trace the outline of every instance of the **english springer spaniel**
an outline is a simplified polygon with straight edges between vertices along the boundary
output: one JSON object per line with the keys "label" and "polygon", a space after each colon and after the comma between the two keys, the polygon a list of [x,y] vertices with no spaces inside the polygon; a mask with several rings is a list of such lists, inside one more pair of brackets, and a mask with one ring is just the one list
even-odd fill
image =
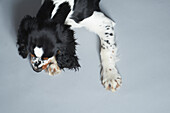
{"label": "english springer spaniel", "polygon": [[24,58],[29,57],[31,65],[34,71],[39,72],[45,70],[50,75],[54,75],[61,72],[64,68],[78,70],[80,66],[78,62],[78,58],[75,51],[77,47],[75,47],[77,43],[75,41],[73,28],[77,28],[84,27],[91,31],[95,33],[100,37],[101,45],[101,53],[100,51],[101,59],[101,81],[105,88],[114,92],[122,85],[122,80],[120,75],[116,67],[116,63],[117,59],[116,55],[117,51],[115,40],[114,29],[115,23],[109,18],[103,14],[99,7],[100,0],[43,0],[42,5],[35,17],[32,17],[28,15],[23,18],[20,24],[17,37],[18,37],[17,42],[19,54]]}

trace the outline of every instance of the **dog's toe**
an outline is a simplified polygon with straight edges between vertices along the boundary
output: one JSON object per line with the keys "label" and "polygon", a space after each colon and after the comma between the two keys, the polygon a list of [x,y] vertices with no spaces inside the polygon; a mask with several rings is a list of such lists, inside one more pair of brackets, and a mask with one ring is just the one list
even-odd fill
{"label": "dog's toe", "polygon": [[115,75],[104,77],[102,81],[103,86],[108,90],[112,91],[113,92],[114,92],[121,87],[122,83],[122,79],[120,75],[119,74],[115,74]]}

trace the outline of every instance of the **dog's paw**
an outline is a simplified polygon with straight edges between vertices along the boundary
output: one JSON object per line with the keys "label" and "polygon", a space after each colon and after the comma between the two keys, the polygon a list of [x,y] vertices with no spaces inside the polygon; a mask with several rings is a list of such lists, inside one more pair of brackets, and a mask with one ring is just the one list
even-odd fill
{"label": "dog's paw", "polygon": [[55,75],[61,73],[61,71],[60,67],[59,67],[57,62],[55,58],[56,57],[51,57],[53,58],[50,58],[49,62],[45,65],[43,66],[45,71],[50,75],[54,76]]}
{"label": "dog's paw", "polygon": [[101,80],[103,81],[101,81],[103,85],[106,89],[111,91],[114,92],[121,87],[122,83],[122,79],[120,75],[118,73],[114,74],[110,73],[104,73],[108,75],[103,75]]}
{"label": "dog's paw", "polygon": [[48,68],[47,67],[46,72],[48,72],[48,74],[53,76],[57,74],[61,73],[61,71],[57,64],[50,64]]}

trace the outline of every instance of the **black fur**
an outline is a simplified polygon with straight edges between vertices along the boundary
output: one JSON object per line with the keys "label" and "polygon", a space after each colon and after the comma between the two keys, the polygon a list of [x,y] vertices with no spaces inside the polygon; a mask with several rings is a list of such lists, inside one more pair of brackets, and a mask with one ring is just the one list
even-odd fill
{"label": "black fur", "polygon": [[66,2],[60,5],[60,6],[57,13],[56,13],[52,19],[51,20],[51,15],[53,8],[54,10],[54,5],[52,1],[50,0],[45,0],[44,4],[42,6],[35,17],[27,16],[25,16],[22,20],[18,30],[18,37],[17,41],[19,54],[24,58],[25,58],[30,54],[34,54],[34,53],[33,49],[37,46],[38,47],[42,47],[44,51],[44,53],[42,57],[49,57],[56,56],[56,60],[58,64],[61,69],[67,68],[69,69],[73,69],[77,70],[80,66],[78,62],[78,59],[76,55],[76,47],[75,49],[76,44],[73,30],[70,29],[70,26],[64,25],[65,20],[67,16],[70,11],[70,7],[68,3]]}
{"label": "black fur", "polygon": [[73,9],[74,13],[73,12],[72,18],[74,21],[78,23],[84,19],[91,16],[92,15],[94,11],[100,11],[99,4],[100,0],[74,0],[74,5]]}
{"label": "black fur", "polygon": [[76,49],[75,46],[77,43],[76,44],[75,39],[71,38],[75,35],[74,34],[71,30],[65,30],[68,29],[69,26],[67,26],[57,25],[56,29],[58,29],[56,30],[61,32],[57,32],[57,36],[59,37],[60,43],[56,44],[59,46],[57,46],[58,50],[60,50],[59,54],[56,55],[56,59],[58,62],[59,67],[62,68],[67,68],[71,69],[74,68],[75,70],[79,68],[77,67],[81,67],[80,66],[77,61],[78,61],[78,59],[75,52]]}
{"label": "black fur", "polygon": [[19,55],[20,55],[24,58],[26,58],[28,54],[28,48],[27,50],[28,42],[28,36],[32,31],[33,30],[37,28],[36,23],[36,18],[34,18],[30,16],[28,16],[28,15],[24,17],[21,22],[19,27],[17,37],[18,37],[17,39],[17,43],[19,47],[18,46]]}
{"label": "black fur", "polygon": [[42,22],[48,20],[46,21],[50,21],[51,16],[51,12],[52,12],[55,6],[51,0],[45,0],[43,4],[37,14],[36,17],[39,22]]}
{"label": "black fur", "polygon": [[64,24],[66,18],[71,10],[69,5],[68,2],[66,2],[62,3],[59,7],[59,8],[53,18],[57,18],[55,20],[56,23],[60,23]]}

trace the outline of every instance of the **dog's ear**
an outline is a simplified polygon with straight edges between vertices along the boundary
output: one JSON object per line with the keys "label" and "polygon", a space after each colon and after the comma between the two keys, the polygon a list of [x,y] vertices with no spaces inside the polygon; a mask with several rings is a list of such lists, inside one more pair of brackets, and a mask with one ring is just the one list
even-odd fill
{"label": "dog's ear", "polygon": [[17,42],[19,55],[20,55],[24,58],[26,58],[28,54],[27,45],[28,47],[28,36],[31,32],[31,31],[36,29],[37,27],[36,20],[35,18],[28,15],[24,17],[21,21],[18,31],[17,38]]}
{"label": "dog's ear", "polygon": [[56,59],[59,67],[62,69],[66,68],[71,69],[75,69],[76,72],[79,68],[80,67],[77,56],[72,54],[70,54],[67,52],[66,52],[68,49],[64,51],[60,50],[58,55],[56,55]]}
{"label": "dog's ear", "polygon": [[56,59],[60,68],[62,69],[64,68],[73,69],[77,70],[80,66],[78,62],[78,57],[76,55],[76,47],[74,47],[78,44],[75,41],[73,29],[72,31],[69,26],[63,25],[58,24],[56,27],[57,38],[57,42],[56,44],[58,52],[57,50],[57,52]]}

